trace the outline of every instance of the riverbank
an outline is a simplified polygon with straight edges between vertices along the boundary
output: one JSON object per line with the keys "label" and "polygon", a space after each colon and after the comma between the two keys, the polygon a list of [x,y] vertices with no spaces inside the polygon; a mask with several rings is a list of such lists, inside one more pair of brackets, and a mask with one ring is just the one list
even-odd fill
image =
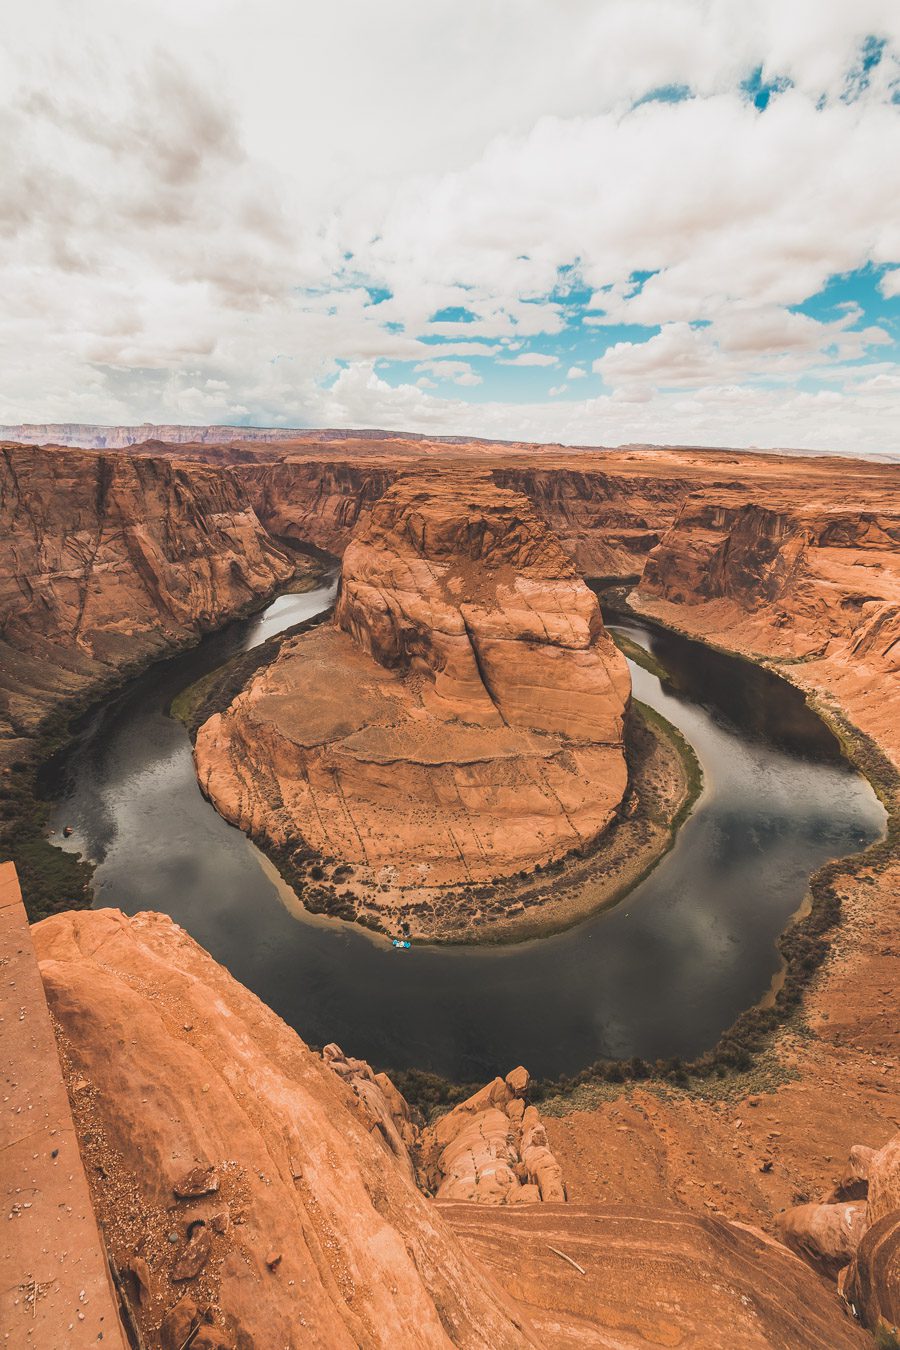
{"label": "riverbank", "polygon": [[[766,995],[757,1005],[743,1012],[710,1050],[695,1059],[646,1062],[637,1059],[624,1065],[617,1060],[601,1060],[574,1077],[540,1085],[546,1111],[559,1114],[592,1105],[617,1094],[608,1085],[654,1083],[664,1088],[673,1087],[705,1099],[711,1095],[731,1099],[777,1085],[791,1075],[775,1054],[775,1039],[787,1027],[805,1031],[804,997],[827,958],[838,953],[846,940],[843,918],[844,887],[858,883],[875,886],[876,880],[889,872],[900,856],[900,773],[878,744],[852,724],[847,715],[804,685],[793,669],[781,670],[781,662],[710,641],[619,598],[614,614],[704,644],[714,651],[752,661],[800,689],[810,707],[833,733],[848,761],[868,780],[888,815],[884,835],[862,852],[832,860],[811,874],[807,896],[776,944],[784,964]],[[653,670],[657,663],[651,658],[647,667]],[[627,648],[638,647],[626,638]]]}
{"label": "riverbank", "polygon": [[[276,846],[265,834],[252,834],[253,842],[275,867],[298,903],[310,913],[354,922],[372,932],[413,942],[454,945],[516,943],[563,931],[620,900],[651,872],[673,843],[678,826],[685,820],[701,788],[702,776],[695,754],[676,728],[646,705],[634,702],[627,719],[626,741],[629,787],[615,820],[588,851],[537,867],[529,876],[495,880],[491,883],[447,889],[419,887],[409,900],[399,891],[395,906],[387,905],[382,887],[377,894],[340,860],[321,858],[311,852],[298,867],[295,854]],[[237,656],[184,691],[172,702],[172,713],[184,722],[194,740],[199,726],[214,713],[222,712],[257,671],[274,660],[285,641],[321,622],[322,617],[280,633],[261,646]]]}
{"label": "riverbank", "polygon": [[41,794],[39,779],[47,764],[66,749],[83,725],[136,678],[155,665],[162,665],[194,649],[204,640],[265,609],[276,595],[315,588],[325,569],[320,560],[298,555],[297,572],[288,587],[277,587],[230,614],[219,626],[168,645],[149,659],[142,655],[75,693],[54,700],[39,723],[18,741],[17,758],[0,768],[0,858],[15,863],[29,922],[35,922],[56,912],[91,907],[93,863],[58,847],[48,831],[52,803]]}
{"label": "riverbank", "polygon": [[705,621],[693,624],[690,606],[643,604],[639,596],[631,611],[636,618],[764,666],[802,690],[809,704],[840,740],[846,755],[869,780],[888,812],[886,835],[863,853],[836,860],[812,875],[806,912],[781,938],[787,969],[771,1009],[750,1009],[718,1044],[739,1054],[738,1064],[717,1063],[710,1074],[697,1075],[690,1064],[611,1065],[585,1082],[560,1084],[541,1104],[552,1149],[574,1181],[571,1198],[619,1203],[676,1203],[700,1213],[715,1213],[772,1230],[779,1211],[830,1190],[851,1144],[876,1142],[900,1126],[900,1027],[896,1014],[900,985],[900,950],[896,898],[900,884],[900,776],[897,772],[898,738],[868,736],[854,723],[853,697],[838,702],[827,668],[776,659],[747,647]]}

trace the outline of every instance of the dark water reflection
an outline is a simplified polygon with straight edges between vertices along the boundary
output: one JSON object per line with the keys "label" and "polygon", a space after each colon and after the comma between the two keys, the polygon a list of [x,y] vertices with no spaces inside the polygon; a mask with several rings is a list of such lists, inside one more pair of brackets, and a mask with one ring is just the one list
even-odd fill
{"label": "dark water reflection", "polygon": [[559,935],[507,948],[417,948],[401,953],[341,923],[296,917],[285,908],[272,870],[246,838],[219,818],[197,789],[187,734],[165,711],[174,694],[227,657],[327,607],[334,591],[325,588],[307,595],[283,597],[258,618],[231,627],[185,655],[146,673],[86,724],[75,744],[44,775],[57,829],[70,822],[75,831],[66,844],[96,859],[96,905],[164,910],[313,1044],[334,1040],[380,1067],[424,1067],[451,1077],[477,1081],[522,1061],[537,1075],[571,1074],[600,1056],[689,1057],[709,1047],[739,1012],[762,997],[779,965],[774,941],[803,899],[810,872],[827,859],[857,851],[880,834],[885,814],[869,786],[841,757],[835,740],[792,687],[747,663],[717,656],[695,643],[631,623],[620,625],[671,673],[665,689],[656,677],[632,665],[635,694],[677,725],[695,749],[706,775],[702,796],[668,857],[619,906]]}

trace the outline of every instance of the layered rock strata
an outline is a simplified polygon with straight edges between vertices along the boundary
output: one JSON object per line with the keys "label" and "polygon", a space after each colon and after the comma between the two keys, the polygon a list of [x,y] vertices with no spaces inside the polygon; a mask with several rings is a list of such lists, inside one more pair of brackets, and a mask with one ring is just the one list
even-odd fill
{"label": "layered rock strata", "polygon": [[212,716],[198,732],[195,754],[200,784],[224,816],[296,859],[311,855],[337,869],[330,878],[355,898],[365,892],[376,914],[390,911],[426,932],[435,896],[459,886],[479,886],[590,848],[610,823],[627,785],[622,723],[631,688],[625,660],[606,636],[595,597],[580,580],[571,561],[520,494],[496,487],[487,475],[452,474],[399,480],[378,502],[366,527],[347,550],[334,625],[290,641],[223,714]]}
{"label": "layered rock strata", "polygon": [[[841,1312],[837,1298],[793,1254],[754,1231],[679,1209],[548,1203],[503,1206],[427,1200],[413,1185],[406,1160],[384,1138],[383,1113],[393,1120],[398,1098],[370,1071],[331,1049],[325,1062],[163,915],[91,911],[53,916],[33,929],[94,1201],[125,1295],[146,1344],[177,1350],[187,1342],[213,1350],[255,1346],[512,1348],[681,1344],[720,1350],[724,1327],[730,1345],[749,1350],[789,1344],[793,1350],[862,1350],[869,1340]],[[503,1096],[505,1117],[525,1086],[520,1072],[485,1088],[480,1108],[459,1113],[471,1122]],[[379,1090],[361,1108],[360,1079]]]}
{"label": "layered rock strata", "polygon": [[0,764],[24,755],[28,737],[57,702],[103,681],[123,668],[159,656],[252,605],[293,574],[296,562],[267,534],[231,476],[203,467],[120,455],[0,445]]}
{"label": "layered rock strata", "polygon": [[671,528],[651,554],[633,602],[640,610],[715,640],[722,634],[727,645],[787,664],[792,679],[808,688],[824,691],[852,710],[856,724],[883,743],[896,741],[896,707],[900,694],[900,509],[897,505],[900,473],[896,473],[891,494],[873,495],[861,487],[852,503],[797,492],[748,501],[745,493],[701,493],[688,498]]}

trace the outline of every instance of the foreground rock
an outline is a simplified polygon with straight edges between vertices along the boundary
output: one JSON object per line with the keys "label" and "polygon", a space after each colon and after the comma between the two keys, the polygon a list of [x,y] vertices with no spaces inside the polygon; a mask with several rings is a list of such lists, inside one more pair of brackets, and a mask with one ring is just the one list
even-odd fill
{"label": "foreground rock", "polygon": [[847,1172],[837,1191],[844,1192],[849,1186],[866,1198],[849,1202],[831,1195],[821,1202],[794,1207],[780,1217],[778,1227],[783,1240],[819,1272],[836,1280],[853,1314],[888,1344],[900,1334],[900,1133],[878,1151],[858,1146],[851,1150]]}
{"label": "foreground rock", "polygon": [[277,660],[253,680],[225,713],[211,717],[198,733],[195,752],[200,783],[224,816],[286,854],[295,869],[309,859],[315,880],[329,880],[343,902],[336,911],[396,930],[404,923],[420,934],[435,932],[441,898],[465,912],[464,888],[478,887],[589,850],[610,823],[627,785],[622,722],[631,686],[624,659],[605,634],[596,599],[523,496],[497,487],[485,473],[402,478],[374,507],[368,526],[347,550],[334,625],[285,643]]}
{"label": "foreground rock", "polygon": [[[136,1312],[148,1344],[157,1344],[161,1325],[186,1295],[198,1309],[212,1308],[221,1346],[521,1346],[530,1342],[525,1320],[463,1252],[376,1131],[358,1114],[355,1094],[272,1013],[234,981],[166,917],[146,914],[130,920],[114,910],[52,917],[33,930],[51,1008],[60,1024],[87,1171],[95,1180],[95,1201],[116,1266],[129,1269],[139,1259],[149,1267],[149,1292]],[[216,1168],[219,1189],[198,1199],[179,1199],[175,1191],[191,1168]],[[176,1327],[193,1316],[189,1306],[171,1320]]]}
{"label": "foreground rock", "polygon": [[[794,1350],[861,1350],[869,1341],[841,1311],[837,1298],[792,1254],[753,1231],[681,1210],[546,1204],[494,1206],[429,1201],[414,1188],[406,1166],[360,1103],[354,1080],[365,1071],[333,1049],[324,1062],[164,916],[94,911],[48,918],[32,930],[70,1084],[76,1124],[98,1214],[146,1343],[179,1350],[194,1331],[194,1344],[226,1350],[255,1346],[382,1347],[605,1347],[609,1350],[679,1344],[719,1350],[724,1341],[742,1350],[789,1346]],[[526,1080],[518,1071],[484,1090],[520,1103]],[[179,1199],[177,1190],[206,1193]]]}

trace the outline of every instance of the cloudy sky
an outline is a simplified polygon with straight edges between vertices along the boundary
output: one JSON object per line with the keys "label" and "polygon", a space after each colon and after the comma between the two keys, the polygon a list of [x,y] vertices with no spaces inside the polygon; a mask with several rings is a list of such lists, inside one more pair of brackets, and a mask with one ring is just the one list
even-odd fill
{"label": "cloudy sky", "polygon": [[900,6],[889,0],[310,0],[28,0],[3,27],[0,61],[0,421],[164,422],[368,426],[580,443],[643,441],[803,447],[871,452],[900,451]]}

